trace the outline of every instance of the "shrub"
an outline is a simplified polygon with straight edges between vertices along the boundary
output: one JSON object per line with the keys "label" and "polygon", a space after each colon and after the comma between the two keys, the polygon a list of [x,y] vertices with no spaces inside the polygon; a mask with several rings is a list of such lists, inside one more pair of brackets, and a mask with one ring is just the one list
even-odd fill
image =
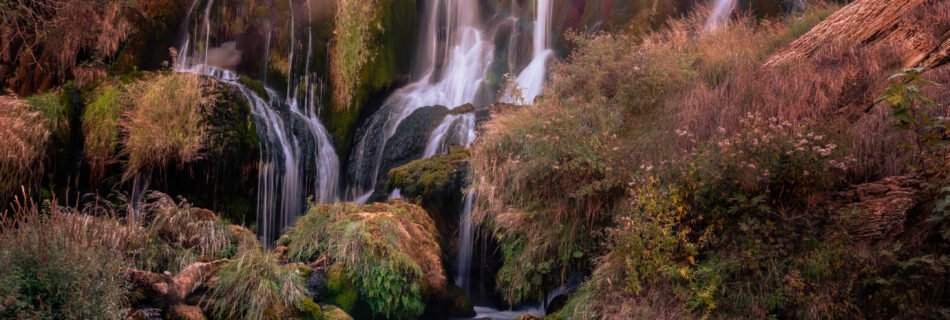
{"label": "shrub", "polygon": [[[854,303],[852,284],[857,275],[841,272],[845,266],[860,265],[862,260],[847,250],[848,239],[835,215],[816,205],[839,186],[849,161],[827,136],[792,127],[788,123],[751,114],[741,121],[743,128],[733,135],[724,130],[697,150],[652,171],[654,175],[638,179],[630,193],[629,205],[620,209],[615,228],[608,229],[610,250],[587,285],[585,295],[576,298],[595,302],[585,305],[579,301],[571,302],[568,314],[620,314],[669,317],[686,314],[720,317],[781,315],[796,317],[846,316],[852,314]],[[629,308],[613,307],[618,303],[636,307]],[[687,139],[690,134],[680,130],[678,134]]]}
{"label": "shrub", "polygon": [[[445,278],[440,259],[441,250],[435,238],[437,233],[432,219],[419,207],[396,200],[389,203],[360,206],[345,203],[312,207],[279,242],[288,246],[288,256],[295,261],[310,262],[324,256],[346,269],[346,276],[355,286],[361,300],[369,304],[373,314],[389,318],[413,318],[421,315],[424,308],[423,295],[440,292],[445,285]],[[344,278],[337,276],[338,282],[345,282]]]}
{"label": "shrub", "polygon": [[83,223],[81,217],[54,205],[41,210],[35,203],[29,203],[14,212],[12,216],[3,216],[0,234],[0,317],[7,318],[105,319],[122,318],[126,316],[128,307],[126,300],[128,287],[121,269],[128,265],[120,252],[110,247],[111,231],[105,228],[97,228],[93,224]]}
{"label": "shrub", "polygon": [[210,283],[210,290],[202,302],[217,318],[256,319],[275,318],[296,312],[297,308],[305,309],[303,304],[307,297],[307,290],[302,278],[297,269],[280,267],[278,255],[260,250],[250,250],[222,266]]}
{"label": "shrub", "polygon": [[122,154],[128,158],[128,165],[124,175],[125,180],[131,178],[134,174],[155,169],[162,169],[173,164],[181,165],[201,158],[203,149],[208,138],[208,130],[201,113],[216,101],[217,97],[205,88],[199,76],[191,74],[159,74],[147,80],[140,81],[129,89],[131,102],[136,107],[126,113],[120,127],[124,134]]}
{"label": "shrub", "polygon": [[[40,0],[27,2],[0,2],[0,20],[5,27],[0,30],[0,35],[6,44],[0,48],[0,62],[12,70],[4,80],[21,94],[42,90],[54,83],[48,80],[60,80],[72,76],[85,83],[91,82],[86,77],[91,73],[104,74],[102,64],[117,52],[122,42],[130,35],[133,27],[129,19],[137,14],[133,1],[103,1]],[[41,83],[43,78],[48,83]]]}

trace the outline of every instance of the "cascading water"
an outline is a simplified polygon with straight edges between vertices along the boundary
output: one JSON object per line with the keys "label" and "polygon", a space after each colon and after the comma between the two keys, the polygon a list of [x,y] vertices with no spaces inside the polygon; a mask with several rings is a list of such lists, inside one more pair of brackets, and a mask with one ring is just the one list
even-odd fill
{"label": "cascading water", "polygon": [[[355,147],[350,163],[351,185],[346,194],[347,199],[362,203],[370,199],[376,189],[385,150],[400,124],[415,111],[426,106],[445,106],[451,109],[474,102],[484,83],[485,76],[491,63],[494,46],[482,31],[479,19],[479,10],[477,1],[428,0],[425,4],[424,36],[417,61],[423,68],[423,76],[417,81],[397,90],[384,102],[382,108],[367,121],[365,132]],[[445,151],[444,144],[469,145],[474,138],[474,115],[462,115],[442,122],[439,126],[447,129],[440,134],[435,133],[429,137],[427,145],[435,145],[435,151]],[[448,134],[448,128],[468,131],[457,134]],[[456,141],[445,141],[450,136],[456,137]],[[425,152],[428,157],[436,153]]]}
{"label": "cascading water", "polygon": [[713,9],[705,25],[705,29],[707,32],[714,31],[727,21],[729,16],[735,8],[735,0],[715,0],[714,4]]}
{"label": "cascading water", "polygon": [[516,81],[521,90],[522,97],[526,103],[532,103],[537,96],[540,95],[543,88],[546,72],[546,64],[548,59],[553,55],[553,50],[549,49],[550,42],[547,40],[550,33],[550,18],[552,14],[551,0],[538,0],[537,5],[537,16],[534,24],[533,37],[533,57],[531,62],[517,77]]}
{"label": "cascading water", "polygon": [[455,278],[455,283],[466,292],[470,292],[470,273],[472,261],[472,255],[474,244],[474,235],[475,231],[473,227],[472,214],[475,195],[473,188],[465,195],[463,208],[459,223],[459,236],[457,260],[457,270]]}
{"label": "cascading water", "polygon": [[[313,52],[310,25],[307,26],[307,52],[304,69],[294,74],[295,55],[298,44],[295,35],[293,3],[288,0],[291,15],[289,30],[291,39],[288,50],[286,94],[282,97],[275,91],[265,86],[263,92],[249,88],[235,71],[229,70],[240,62],[241,54],[233,40],[215,39],[212,29],[212,18],[214,1],[207,1],[200,23],[195,23],[196,28],[185,33],[176,67],[176,72],[188,72],[211,77],[228,84],[239,90],[252,106],[252,113],[260,139],[261,152],[259,165],[257,211],[258,231],[263,243],[268,245],[275,240],[282,230],[293,223],[296,217],[303,214],[308,196],[313,196],[315,201],[323,203],[335,201],[338,197],[339,161],[331,142],[331,137],[318,119],[314,109],[320,105],[318,97],[324,90],[322,83],[310,67]],[[266,55],[269,56],[271,31],[268,26]],[[198,0],[196,0],[187,16],[191,18]],[[211,47],[212,40],[222,44],[218,47]],[[202,46],[192,39],[203,39]]]}

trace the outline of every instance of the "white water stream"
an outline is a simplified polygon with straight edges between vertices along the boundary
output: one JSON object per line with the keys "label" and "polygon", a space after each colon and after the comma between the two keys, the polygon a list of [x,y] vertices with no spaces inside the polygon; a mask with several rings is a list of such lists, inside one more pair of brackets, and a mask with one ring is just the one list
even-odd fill
{"label": "white water stream", "polygon": [[[294,57],[298,44],[293,37],[294,21],[290,21],[291,42],[289,48],[289,65],[287,94],[282,97],[272,89],[265,88],[266,93],[264,97],[244,84],[236,72],[221,67],[209,59],[209,53],[218,48],[210,48],[213,0],[207,2],[201,22],[204,30],[198,27],[184,35],[175,71],[192,73],[211,77],[237,88],[251,105],[251,110],[258,132],[261,150],[258,177],[257,216],[258,231],[263,243],[268,244],[276,239],[282,230],[292,224],[296,218],[305,212],[306,196],[313,196],[315,201],[322,203],[332,202],[338,199],[339,169],[339,160],[331,142],[331,138],[324,126],[319,122],[315,109],[319,103],[317,98],[323,87],[317,76],[309,70],[312,57],[312,40],[308,37],[306,63],[303,75],[293,75]],[[196,48],[191,39],[204,37],[204,48]],[[224,41],[220,48],[234,48],[233,42]],[[196,0],[186,17],[191,17],[198,1]],[[299,98],[294,92],[305,92]],[[309,25],[306,30],[309,37],[311,31]],[[313,176],[304,176],[309,172]]]}

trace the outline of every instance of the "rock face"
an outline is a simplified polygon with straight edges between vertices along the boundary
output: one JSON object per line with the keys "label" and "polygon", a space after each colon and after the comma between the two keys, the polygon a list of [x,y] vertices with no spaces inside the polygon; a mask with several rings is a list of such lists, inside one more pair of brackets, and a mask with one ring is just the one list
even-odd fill
{"label": "rock face", "polygon": [[[430,138],[433,132],[447,117],[473,113],[478,114],[472,105],[464,105],[451,110],[443,106],[430,106],[417,109],[409,115],[396,127],[392,136],[387,139],[386,124],[385,118],[391,113],[384,110],[379,112],[358,131],[357,137],[363,141],[355,146],[349,162],[350,166],[347,171],[350,184],[368,187],[372,184],[375,190],[369,201],[386,201],[387,194],[385,189],[387,177],[390,170],[408,163],[424,156]],[[464,138],[455,133],[458,128],[460,118],[448,129],[443,145],[461,145]],[[378,171],[373,169],[378,165]]]}
{"label": "rock face", "polygon": [[848,229],[850,234],[860,239],[874,241],[899,234],[904,231],[903,227],[908,213],[917,203],[916,197],[919,192],[922,181],[919,177],[909,176],[899,176],[886,178],[880,181],[854,186],[851,190],[841,193],[837,196],[850,203],[845,207],[858,212],[857,219],[850,224]]}
{"label": "rock face", "polygon": [[886,43],[897,48],[905,67],[913,67],[917,66],[934,67],[947,61],[950,37],[950,2],[935,0],[859,0],[848,5],[838,11],[786,48],[769,58],[764,66],[771,67],[791,63],[808,58],[821,48],[828,45],[852,45],[876,42]]}

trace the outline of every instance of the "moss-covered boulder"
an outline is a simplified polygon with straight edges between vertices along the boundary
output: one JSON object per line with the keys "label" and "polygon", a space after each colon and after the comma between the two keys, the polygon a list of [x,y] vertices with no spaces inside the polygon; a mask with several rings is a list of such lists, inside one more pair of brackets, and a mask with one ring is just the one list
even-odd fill
{"label": "moss-covered boulder", "polygon": [[[407,164],[390,170],[386,185],[387,194],[398,188],[403,198],[421,206],[429,212],[441,233],[441,238],[446,241],[455,238],[454,233],[457,229],[460,210],[463,204],[464,193],[469,183],[469,150],[461,147],[453,147],[449,155],[439,155],[432,157],[413,161]],[[449,249],[453,247],[448,242],[442,242],[443,249]],[[446,255],[451,256],[453,252],[447,250]]]}
{"label": "moss-covered boulder", "polygon": [[439,155],[425,159],[413,161],[408,164],[390,170],[386,186],[387,193],[399,188],[401,194],[410,199],[420,197],[427,202],[438,206],[448,200],[459,198],[468,176],[469,165],[468,161],[470,154],[469,150],[461,147],[452,147],[450,154],[446,155]]}
{"label": "moss-covered boulder", "polygon": [[[399,200],[362,206],[349,203],[316,206],[311,208],[278,243],[288,246],[287,254],[292,261],[310,262],[325,257],[334,263],[328,275],[328,289],[331,303],[339,303],[344,309],[352,305],[365,303],[375,316],[400,319],[416,318],[423,314],[425,297],[440,295],[444,290],[446,281],[434,222],[422,208]],[[352,302],[347,298],[348,286],[351,281],[358,294],[358,302]]]}

